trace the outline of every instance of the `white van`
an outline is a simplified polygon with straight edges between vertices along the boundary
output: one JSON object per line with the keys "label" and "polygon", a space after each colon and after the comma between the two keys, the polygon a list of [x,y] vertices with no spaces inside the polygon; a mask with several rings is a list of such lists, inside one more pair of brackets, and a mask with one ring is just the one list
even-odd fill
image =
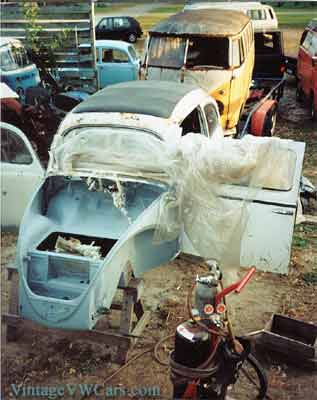
{"label": "white van", "polygon": [[212,8],[233,10],[240,11],[248,15],[252,21],[253,25],[254,31],[273,30],[278,28],[278,21],[273,7],[256,2],[240,2],[236,1],[230,2],[213,2],[195,2],[185,5],[184,10],[192,10]]}

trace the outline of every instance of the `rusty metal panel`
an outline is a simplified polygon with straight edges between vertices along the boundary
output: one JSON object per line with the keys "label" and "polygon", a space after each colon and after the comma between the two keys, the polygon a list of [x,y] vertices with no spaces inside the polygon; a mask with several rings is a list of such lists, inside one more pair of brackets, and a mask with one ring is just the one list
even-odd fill
{"label": "rusty metal panel", "polygon": [[[214,10],[205,10],[194,10],[181,12],[159,23],[149,31],[152,34],[158,34],[184,36],[194,35],[199,36],[234,36],[240,33],[250,20],[246,15],[240,12],[235,11],[212,9]],[[227,24],[229,20],[231,24]]]}

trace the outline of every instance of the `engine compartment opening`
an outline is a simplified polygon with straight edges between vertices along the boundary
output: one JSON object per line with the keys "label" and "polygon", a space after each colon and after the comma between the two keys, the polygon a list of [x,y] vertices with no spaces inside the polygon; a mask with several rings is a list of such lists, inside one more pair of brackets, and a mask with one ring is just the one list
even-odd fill
{"label": "engine compartment opening", "polygon": [[113,239],[96,237],[76,234],[60,232],[53,232],[37,246],[37,250],[42,251],[51,251],[56,252],[55,248],[58,237],[61,237],[67,240],[69,240],[72,238],[79,240],[81,244],[86,245],[91,245],[93,242],[95,246],[100,247],[100,251],[102,258],[106,257],[106,256],[117,241],[117,239]]}
{"label": "engine compartment opening", "polygon": [[[42,241],[40,243],[35,250],[28,252],[27,279],[28,284],[32,292],[38,295],[50,298],[65,300],[71,300],[81,295],[88,287],[91,281],[103,262],[105,258],[117,241],[114,239],[104,238],[61,232],[53,232]],[[56,251],[56,244],[60,238],[67,241],[71,239],[82,246],[91,247],[92,245],[100,247],[101,258],[94,257],[84,256],[75,252],[66,250]]]}

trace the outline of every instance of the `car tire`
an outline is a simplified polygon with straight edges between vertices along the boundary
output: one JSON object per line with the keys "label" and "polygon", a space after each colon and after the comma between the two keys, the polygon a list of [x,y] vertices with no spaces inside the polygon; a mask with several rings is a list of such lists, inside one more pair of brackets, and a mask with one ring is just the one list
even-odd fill
{"label": "car tire", "polygon": [[312,121],[317,121],[317,110],[315,106],[315,103],[314,96],[312,93],[310,101],[310,113]]}
{"label": "car tire", "polygon": [[262,136],[269,137],[275,136],[274,135],[276,125],[277,113],[277,107],[275,106],[273,106],[268,112],[266,116],[262,134]]}
{"label": "car tire", "polygon": [[128,42],[133,43],[135,43],[137,40],[137,35],[134,33],[130,33],[128,36]]}

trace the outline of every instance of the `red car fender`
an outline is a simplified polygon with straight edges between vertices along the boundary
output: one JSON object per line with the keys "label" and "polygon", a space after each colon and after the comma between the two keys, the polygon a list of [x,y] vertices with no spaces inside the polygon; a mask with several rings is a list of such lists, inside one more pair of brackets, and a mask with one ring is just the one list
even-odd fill
{"label": "red car fender", "polygon": [[269,111],[277,104],[277,100],[266,100],[253,114],[251,120],[251,134],[257,136],[262,136],[264,126],[266,117]]}

